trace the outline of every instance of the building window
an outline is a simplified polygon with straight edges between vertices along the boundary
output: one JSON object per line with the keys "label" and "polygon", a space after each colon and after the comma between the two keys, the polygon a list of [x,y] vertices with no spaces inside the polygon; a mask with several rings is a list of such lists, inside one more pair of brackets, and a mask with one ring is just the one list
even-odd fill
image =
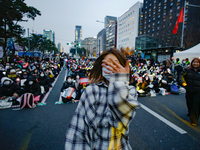
{"label": "building window", "polygon": [[163,14],[165,17],[166,13],[166,12],[164,12]]}
{"label": "building window", "polygon": [[172,16],[170,16],[169,19],[172,19]]}
{"label": "building window", "polygon": [[151,17],[151,14],[149,14],[149,17]]}
{"label": "building window", "polygon": [[166,9],[166,6],[164,6],[164,9]]}
{"label": "building window", "polygon": [[150,25],[147,26],[150,27]]}
{"label": "building window", "polygon": [[159,27],[157,27],[157,30],[159,30]]}
{"label": "building window", "polygon": [[160,18],[160,15],[158,15],[158,18]]}
{"label": "building window", "polygon": [[159,25],[160,21],[158,21],[158,23]]}
{"label": "building window", "polygon": [[154,28],[151,30],[154,31]]}
{"label": "building window", "polygon": [[150,20],[149,21],[150,23]]}
{"label": "building window", "polygon": [[166,3],[167,1],[168,0],[163,1]]}
{"label": "building window", "polygon": [[169,6],[173,6],[173,2],[169,4],[171,5]]}
{"label": "building window", "polygon": [[147,31],[150,32],[150,30]]}
{"label": "building window", "polygon": [[170,9],[170,13],[172,13],[172,11],[174,10]]}
{"label": "building window", "polygon": [[155,20],[155,17],[152,19]]}
{"label": "building window", "polygon": [[177,6],[177,10],[180,9],[180,6]]}
{"label": "building window", "polygon": [[167,19],[163,19],[164,23],[166,20]]}
{"label": "building window", "polygon": [[155,12],[152,13],[155,14]]}
{"label": "building window", "polygon": [[161,3],[159,3],[159,6],[161,6]]}
{"label": "building window", "polygon": [[157,11],[160,12],[162,10],[160,9]]}

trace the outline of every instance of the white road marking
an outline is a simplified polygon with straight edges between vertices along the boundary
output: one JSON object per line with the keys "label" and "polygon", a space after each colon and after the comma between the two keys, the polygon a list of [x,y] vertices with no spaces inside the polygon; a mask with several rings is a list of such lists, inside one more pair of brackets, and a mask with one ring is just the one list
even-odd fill
{"label": "white road marking", "polygon": [[[62,102],[61,93],[60,91],[59,103],[61,103]],[[67,72],[68,69],[66,69],[65,77],[64,78],[64,82],[66,80]]]}
{"label": "white road marking", "polygon": [[172,128],[181,134],[183,134],[188,133],[182,129],[171,122],[166,119],[155,112],[148,108],[142,104],[140,103],[141,104],[141,108],[142,108],[157,118]]}

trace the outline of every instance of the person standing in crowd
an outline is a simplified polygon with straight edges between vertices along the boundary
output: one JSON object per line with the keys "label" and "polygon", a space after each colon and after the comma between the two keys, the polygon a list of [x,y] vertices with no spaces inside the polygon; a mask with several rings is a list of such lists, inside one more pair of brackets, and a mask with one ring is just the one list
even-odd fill
{"label": "person standing in crowd", "polygon": [[197,125],[200,113],[200,59],[196,58],[194,58],[191,63],[189,67],[185,68],[181,73],[181,78],[180,78],[182,85],[186,87],[186,102],[188,110],[188,116],[190,117],[191,123],[194,127],[195,126]]}
{"label": "person standing in crowd", "polygon": [[128,86],[131,79],[131,75],[130,71],[129,62],[123,55],[119,50],[113,49],[109,49],[111,50],[106,50],[99,56],[95,62],[90,74],[90,78],[91,82],[86,88],[82,94],[78,105],[74,115],[72,119],[68,130],[66,134],[65,148],[66,150],[71,149],[75,150],[92,149],[90,150],[99,149],[105,150],[110,149],[121,149],[126,150],[131,149],[128,136],[129,132],[129,126],[130,122],[135,115],[135,111],[139,106],[136,94],[137,94],[135,86]]}
{"label": "person standing in crowd", "polygon": [[190,62],[188,58],[186,58],[186,63],[188,67],[190,64]]}

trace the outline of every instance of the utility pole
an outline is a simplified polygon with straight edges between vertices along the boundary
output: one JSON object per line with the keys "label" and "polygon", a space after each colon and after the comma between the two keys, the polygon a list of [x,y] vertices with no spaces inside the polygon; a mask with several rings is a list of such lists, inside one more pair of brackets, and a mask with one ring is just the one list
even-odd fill
{"label": "utility pole", "polygon": [[29,27],[28,29],[28,49],[30,52],[30,44],[29,31]]}

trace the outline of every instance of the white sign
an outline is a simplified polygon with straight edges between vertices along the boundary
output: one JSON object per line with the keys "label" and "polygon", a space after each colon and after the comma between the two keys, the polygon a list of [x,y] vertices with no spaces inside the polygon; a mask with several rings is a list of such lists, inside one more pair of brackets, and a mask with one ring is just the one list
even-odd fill
{"label": "white sign", "polygon": [[2,58],[4,53],[3,52],[3,48],[4,47],[0,46],[0,58]]}

